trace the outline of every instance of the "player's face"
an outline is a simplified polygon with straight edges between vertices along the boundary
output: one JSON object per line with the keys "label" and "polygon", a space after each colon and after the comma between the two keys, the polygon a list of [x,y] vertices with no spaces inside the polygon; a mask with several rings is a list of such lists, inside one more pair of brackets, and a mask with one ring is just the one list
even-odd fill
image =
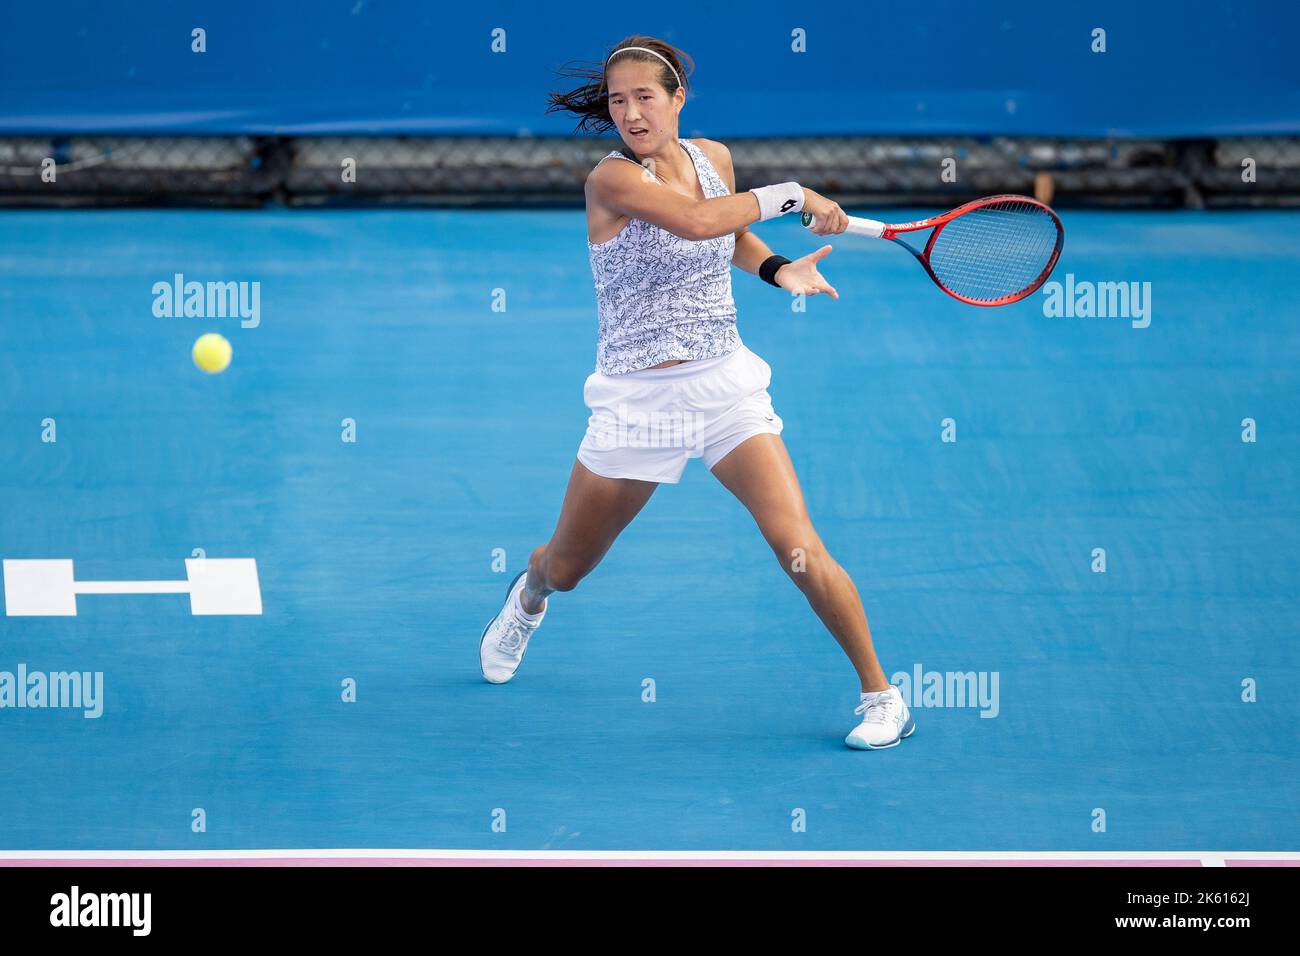
{"label": "player's face", "polygon": [[653,152],[676,135],[680,93],[670,96],[661,83],[660,74],[661,68],[653,64],[632,61],[612,66],[606,76],[609,98],[609,111],[624,142],[639,156]]}

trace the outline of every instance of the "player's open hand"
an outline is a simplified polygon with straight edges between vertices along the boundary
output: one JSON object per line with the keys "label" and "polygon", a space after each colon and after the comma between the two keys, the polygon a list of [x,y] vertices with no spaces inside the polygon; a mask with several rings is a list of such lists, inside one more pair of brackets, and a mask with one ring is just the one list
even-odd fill
{"label": "player's open hand", "polygon": [[830,285],[820,273],[816,264],[833,250],[831,245],[826,245],[809,254],[781,266],[774,277],[777,284],[793,294],[815,295],[822,292],[827,293],[834,299],[838,299],[838,294],[834,287]]}

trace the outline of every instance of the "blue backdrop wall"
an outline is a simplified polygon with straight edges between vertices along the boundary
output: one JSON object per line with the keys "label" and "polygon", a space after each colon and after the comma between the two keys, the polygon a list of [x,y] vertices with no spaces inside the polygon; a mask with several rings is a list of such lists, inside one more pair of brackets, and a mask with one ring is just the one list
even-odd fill
{"label": "blue backdrop wall", "polygon": [[[865,0],[800,5],[784,0],[634,4],[483,2],[450,6],[430,2],[363,0],[196,3],[154,1],[68,0],[55,6],[7,2],[0,31],[0,132],[505,133],[564,134],[573,120],[542,113],[557,65],[572,59],[597,60],[619,39],[636,31],[659,35],[697,57],[696,91],[683,120],[684,135],[726,136],[855,133],[927,133],[1181,136],[1300,132],[1300,72],[1293,46],[1300,33],[1300,6],[1290,0],[1233,2],[1067,3],[1043,1],[887,3]],[[205,29],[207,52],[191,52],[191,30]],[[792,30],[805,30],[807,52],[791,52]],[[1094,27],[1106,30],[1106,53],[1092,52]],[[493,30],[504,30],[505,52],[492,52]]]}

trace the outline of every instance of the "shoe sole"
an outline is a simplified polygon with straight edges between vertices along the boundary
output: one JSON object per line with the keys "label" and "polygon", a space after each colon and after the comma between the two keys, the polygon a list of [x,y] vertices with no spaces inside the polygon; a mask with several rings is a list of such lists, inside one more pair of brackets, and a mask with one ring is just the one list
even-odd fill
{"label": "shoe sole", "polygon": [[[501,611],[488,622],[480,636],[480,654],[479,661],[481,674],[486,682],[494,684],[502,684],[511,680],[517,671],[518,667],[503,681],[494,681],[487,677],[482,665],[482,647],[488,631],[499,616]],[[507,588],[506,599],[508,600],[510,595],[519,579],[527,573],[527,568],[513,578]],[[519,662],[522,663],[522,654]]]}
{"label": "shoe sole", "polygon": [[888,749],[898,746],[902,740],[906,739],[912,735],[916,729],[916,724],[914,719],[909,715],[908,722],[900,736],[889,743],[880,745],[866,744],[859,744],[849,743],[846,739],[846,746],[852,749],[865,750],[879,750]]}

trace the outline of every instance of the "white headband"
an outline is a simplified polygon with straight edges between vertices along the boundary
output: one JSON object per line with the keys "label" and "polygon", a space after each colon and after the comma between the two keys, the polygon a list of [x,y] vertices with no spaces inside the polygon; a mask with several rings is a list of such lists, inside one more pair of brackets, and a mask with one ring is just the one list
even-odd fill
{"label": "white headband", "polygon": [[640,47],[631,46],[618,49],[611,53],[606,62],[606,69],[609,62],[614,56],[627,51],[639,51],[648,53],[658,58],[668,66],[677,80],[679,87],[684,86],[680,76],[672,65],[667,59],[657,52],[651,49]]}

